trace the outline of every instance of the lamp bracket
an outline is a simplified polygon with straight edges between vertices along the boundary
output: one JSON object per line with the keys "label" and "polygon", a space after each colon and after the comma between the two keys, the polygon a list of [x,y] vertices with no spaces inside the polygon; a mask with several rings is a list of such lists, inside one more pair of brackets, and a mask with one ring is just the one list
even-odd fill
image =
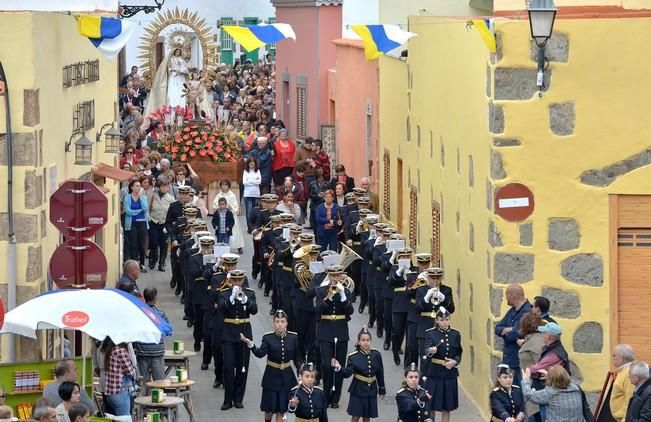
{"label": "lamp bracket", "polygon": [[74,137],[78,135],[83,135],[84,133],[85,132],[81,129],[79,128],[73,131],[69,139],[65,144],[65,153],[70,152],[70,148],[72,144],[73,140]]}

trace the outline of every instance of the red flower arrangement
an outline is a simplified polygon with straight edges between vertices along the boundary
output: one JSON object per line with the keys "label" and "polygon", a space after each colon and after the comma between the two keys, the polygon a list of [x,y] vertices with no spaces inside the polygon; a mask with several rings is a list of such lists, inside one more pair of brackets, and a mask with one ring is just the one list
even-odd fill
{"label": "red flower arrangement", "polygon": [[196,156],[207,157],[216,163],[229,162],[237,162],[241,157],[241,152],[239,146],[235,140],[227,140],[220,131],[209,126],[199,126],[193,125],[184,127],[178,130],[173,134],[172,139],[164,143],[164,148],[166,152],[170,153],[173,159],[183,162],[187,162]]}

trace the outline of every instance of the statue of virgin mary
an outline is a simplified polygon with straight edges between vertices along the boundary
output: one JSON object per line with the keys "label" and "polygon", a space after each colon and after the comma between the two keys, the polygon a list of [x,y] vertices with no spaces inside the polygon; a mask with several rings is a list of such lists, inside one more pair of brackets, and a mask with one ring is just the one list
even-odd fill
{"label": "statue of virgin mary", "polygon": [[183,35],[177,34],[172,36],[170,43],[171,48],[169,53],[165,56],[156,72],[148,98],[145,113],[146,116],[165,105],[173,107],[179,106],[186,107],[186,99],[184,93],[184,85],[188,80],[189,70],[190,66],[188,60],[189,52],[183,51],[190,46]]}

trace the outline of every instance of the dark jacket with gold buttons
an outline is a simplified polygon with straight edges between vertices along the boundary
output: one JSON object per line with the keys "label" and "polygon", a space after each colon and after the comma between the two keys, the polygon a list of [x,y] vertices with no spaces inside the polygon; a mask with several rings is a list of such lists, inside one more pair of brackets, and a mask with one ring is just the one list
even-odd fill
{"label": "dark jacket with gold buttons", "polygon": [[375,349],[371,349],[369,354],[360,349],[348,355],[346,366],[341,368],[341,372],[344,378],[354,377],[348,389],[349,393],[362,397],[374,397],[378,395],[386,395],[386,390],[384,380],[384,373],[381,353]]}
{"label": "dark jacket with gold buttons", "polygon": [[289,413],[294,413],[297,418],[308,419],[317,419],[321,422],[328,422],[327,409],[328,405],[326,401],[326,396],[323,390],[318,387],[314,387],[310,390],[302,386],[296,386],[291,390],[290,399],[295,393],[299,400],[299,403],[295,409],[289,409]]}
{"label": "dark jacket with gold buttons", "polygon": [[[437,352],[432,356],[427,358],[443,362],[447,359],[452,359],[456,361],[458,366],[461,361],[462,352],[461,337],[459,331],[451,328],[446,331],[441,330],[438,326],[425,331],[424,345],[428,349],[433,346],[437,347]],[[425,376],[439,378],[451,378],[458,377],[458,369],[455,367],[449,370],[441,364],[435,362],[429,365]]]}
{"label": "dark jacket with gold buttons", "polygon": [[519,413],[524,411],[524,398],[521,390],[517,385],[513,385],[510,392],[501,387],[494,388],[490,395],[491,413],[493,417],[493,421],[499,420],[503,421],[510,417],[516,418]]}
{"label": "dark jacket with gold buttons", "polygon": [[189,281],[191,288],[192,295],[191,300],[193,305],[202,305],[205,297],[208,285],[208,281],[204,277],[204,270],[207,264],[203,264],[203,255],[200,251],[196,251],[193,255],[189,257],[188,264]]}
{"label": "dark jacket with gold buttons", "polygon": [[400,389],[396,395],[396,401],[398,408],[398,422],[423,422],[430,418],[430,413],[426,402],[418,402],[418,399],[423,393],[405,387]]}
{"label": "dark jacket with gold buttons", "polygon": [[431,287],[425,285],[416,289],[416,306],[418,310],[419,317],[417,329],[417,338],[425,338],[425,330],[432,328],[434,324],[434,318],[431,314],[434,310],[434,308],[444,307],[450,314],[454,314],[455,308],[451,288],[444,285],[439,285],[439,290],[445,297],[444,301],[435,306],[430,302],[425,302],[424,298]]}
{"label": "dark jacket with gold buttons", "polygon": [[[241,343],[240,332],[247,338],[252,339],[252,332],[250,320],[250,316],[257,314],[258,309],[254,290],[249,288],[242,288],[247,297],[247,302],[243,304],[236,299],[231,303],[230,299],[232,292],[232,287],[219,292],[218,307],[222,311],[224,318],[224,322],[222,334],[222,341],[234,343]],[[248,323],[245,319],[249,319]]]}
{"label": "dark jacket with gold buttons", "polygon": [[262,341],[260,347],[254,345],[251,350],[254,355],[259,358],[267,356],[267,364],[262,381],[262,388],[270,390],[287,392],[292,387],[296,385],[296,377],[291,365],[292,360],[296,367],[300,367],[301,363],[298,351],[298,339],[296,333],[287,331],[283,337],[279,336],[274,332],[270,332],[263,335]]}
{"label": "dark jacket with gold buttons", "polygon": [[334,342],[334,337],[341,341],[349,341],[349,334],[348,321],[354,310],[352,303],[349,301],[353,294],[349,291],[345,289],[346,300],[341,303],[341,297],[339,293],[334,294],[330,299],[326,299],[329,291],[329,285],[316,287],[316,301],[315,310],[319,328],[317,332],[317,340],[321,342]]}
{"label": "dark jacket with gold buttons", "polygon": [[[405,273],[409,271],[417,271],[418,267],[412,266],[404,270],[401,276],[397,272],[400,266],[396,265],[392,265],[390,271],[389,278],[393,293],[392,312],[401,313],[408,313],[410,304],[406,287],[408,283],[408,279]],[[413,281],[417,274],[412,275],[409,281]]]}

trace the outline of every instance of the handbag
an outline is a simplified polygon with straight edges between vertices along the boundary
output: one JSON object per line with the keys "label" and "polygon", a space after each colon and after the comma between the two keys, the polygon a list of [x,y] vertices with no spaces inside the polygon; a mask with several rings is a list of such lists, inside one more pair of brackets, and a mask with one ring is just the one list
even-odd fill
{"label": "handbag", "polygon": [[586,395],[584,391],[582,390],[580,386],[576,385],[581,393],[582,401],[582,411],[585,422],[595,422],[595,420],[593,414],[587,401]]}

